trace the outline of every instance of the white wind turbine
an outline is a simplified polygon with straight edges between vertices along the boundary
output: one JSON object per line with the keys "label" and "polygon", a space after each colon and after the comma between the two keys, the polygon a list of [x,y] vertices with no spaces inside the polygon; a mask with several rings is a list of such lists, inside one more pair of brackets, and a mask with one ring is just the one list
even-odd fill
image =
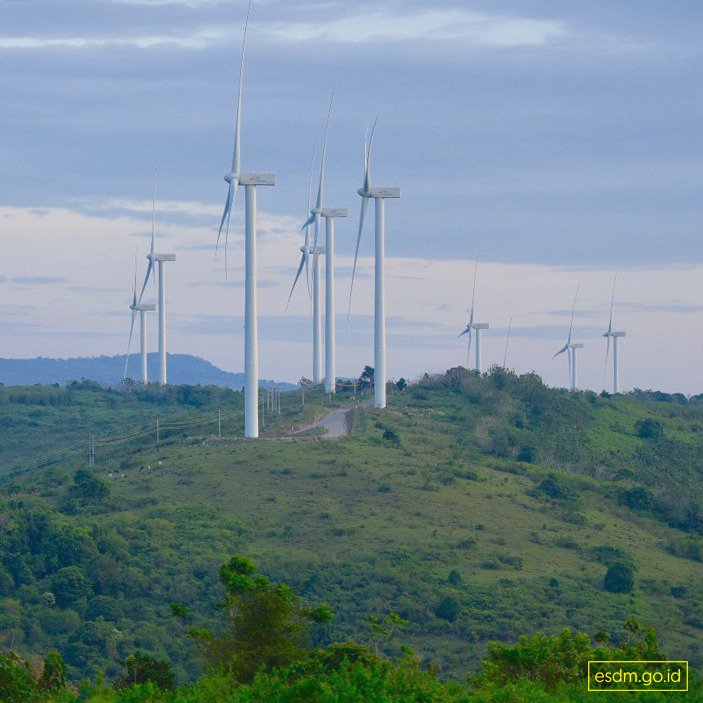
{"label": "white wind turbine", "polygon": [[469,322],[467,324],[465,329],[458,336],[458,338],[468,334],[468,349],[467,351],[468,365],[471,365],[471,356],[472,338],[475,333],[475,370],[481,373],[481,348],[480,344],[481,338],[481,331],[485,329],[489,329],[489,324],[475,322],[475,300],[478,265],[478,258],[476,262]]}
{"label": "white wind turbine", "polygon": [[618,346],[618,339],[626,337],[626,331],[613,331],[613,313],[615,289],[617,278],[617,274],[614,280],[611,298],[610,313],[608,329],[603,335],[607,340],[605,364],[606,370],[609,360],[610,344],[612,338],[613,350],[613,394],[619,394],[619,369]]}
{"label": "white wind turbine", "polygon": [[152,226],[150,252],[146,257],[149,263],[138,301],[140,306],[148,282],[155,274],[155,269],[158,263],[158,320],[159,324],[158,333],[159,381],[161,385],[167,385],[167,356],[166,323],[165,271],[165,263],[175,261],[176,257],[174,253],[155,253],[155,220],[156,198],[156,173],[155,171],[153,182],[152,215]]}
{"label": "white wind turbine", "polygon": [[[325,256],[325,249],[319,245],[319,236],[321,213],[323,208],[324,182],[329,126],[334,97],[333,91],[328,110],[325,125],[317,195],[314,207],[309,209],[309,217],[301,229],[306,232],[306,241],[299,272],[302,270],[303,259],[307,260],[312,256],[312,287],[313,321],[313,383],[318,384],[322,382],[322,329],[321,306],[321,257]],[[314,226],[314,235],[313,246],[309,244],[309,230],[310,226]],[[294,286],[299,277],[298,273]]]}
{"label": "white wind turbine", "polygon": [[385,282],[385,200],[389,198],[400,198],[401,192],[399,187],[371,187],[371,160],[372,146],[376,123],[375,121],[365,143],[365,172],[363,186],[357,192],[362,197],[359,228],[356,245],[349,300],[349,317],[351,313],[351,303],[360,243],[369,199],[375,199],[375,255],[374,338],[374,407],[379,408],[386,408],[386,386],[387,380],[386,355]]}
{"label": "white wind turbine", "polygon": [[223,229],[225,230],[225,264],[227,269],[227,246],[231,215],[239,186],[245,186],[245,389],[245,437],[256,439],[259,435],[258,395],[258,323],[257,300],[257,186],[274,186],[276,177],[274,173],[241,173],[241,118],[243,79],[247,31],[252,4],[250,0],[245,23],[241,53],[235,128],[235,136],[231,170],[223,177],[228,186],[227,197],[219,228],[217,242],[219,244]]}
{"label": "white wind turbine", "polygon": [[129,307],[132,312],[131,319],[131,324],[124,371],[123,378],[127,378],[127,372],[129,360],[135,320],[137,313],[139,313],[140,319],[140,359],[141,381],[145,386],[148,382],[147,352],[146,333],[146,317],[145,313],[155,311],[155,305],[151,304],[139,303],[137,299],[137,262],[135,253],[135,264],[133,294],[133,300]]}
{"label": "white wind turbine", "polygon": [[573,333],[573,327],[575,312],[575,308],[580,287],[580,283],[577,287],[572,309],[569,332],[566,344],[555,354],[553,358],[565,353],[567,354],[568,362],[570,385],[570,390],[574,392],[577,388],[577,351],[585,346],[581,343],[573,343],[572,339]]}

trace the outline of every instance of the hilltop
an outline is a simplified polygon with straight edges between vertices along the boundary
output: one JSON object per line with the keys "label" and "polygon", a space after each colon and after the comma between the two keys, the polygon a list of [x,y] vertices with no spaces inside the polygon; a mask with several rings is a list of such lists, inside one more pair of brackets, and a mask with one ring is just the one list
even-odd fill
{"label": "hilltop", "polygon": [[[39,357],[32,359],[0,359],[0,383],[9,386],[19,386],[39,384],[55,384],[64,385],[72,380],[87,379],[115,387],[121,383],[125,367],[125,355],[112,356],[84,357],[61,359]],[[209,385],[240,390],[244,384],[244,374],[224,371],[202,358],[186,354],[167,354],[169,382],[178,385]],[[149,353],[148,358],[149,379],[158,379],[158,353]],[[263,379],[260,384],[265,387],[275,387],[285,389],[295,388],[294,384]],[[129,375],[133,377],[139,374],[139,354],[132,354],[129,363]]]}
{"label": "hilltop", "polygon": [[[427,377],[389,396],[389,408],[381,413],[344,393],[330,407],[319,390],[283,393],[282,414],[266,413],[264,441],[242,442],[241,394],[219,389],[170,388],[117,391],[79,383],[64,389],[0,389],[0,422],[9,441],[0,450],[0,477],[21,462],[31,470],[63,445],[78,444],[45,469],[16,475],[3,486],[0,559],[0,639],[29,654],[57,647],[74,674],[115,676],[121,660],[137,648],[173,662],[182,681],[198,672],[197,657],[169,614],[169,602],[189,605],[196,625],[217,613],[217,568],[231,553],[249,554],[271,577],[291,583],[310,602],[329,601],[338,617],[317,633],[321,643],[353,637],[368,642],[368,617],[395,611],[411,622],[403,638],[446,675],[462,676],[476,666],[491,639],[510,641],[538,630],[557,632],[566,626],[591,633],[602,630],[618,638],[628,617],[653,626],[661,633],[664,653],[703,665],[703,584],[700,577],[703,554],[703,399],[642,391],[618,397],[546,388],[536,375],[517,376],[497,368],[485,376],[455,368],[445,374]],[[339,407],[348,408],[349,435],[328,441],[288,433]],[[97,438],[96,467],[84,472],[85,437],[93,431]],[[622,582],[605,588],[605,575],[616,562],[631,578]],[[152,424],[157,416],[165,423],[158,446]],[[223,438],[217,438],[217,411],[224,417]]]}

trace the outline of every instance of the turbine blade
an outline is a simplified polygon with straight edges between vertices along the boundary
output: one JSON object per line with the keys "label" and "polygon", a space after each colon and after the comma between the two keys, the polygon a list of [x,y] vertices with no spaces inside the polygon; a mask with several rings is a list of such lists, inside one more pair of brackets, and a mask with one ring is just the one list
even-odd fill
{"label": "turbine blade", "polygon": [[241,115],[243,87],[243,78],[245,62],[245,56],[248,27],[251,12],[252,0],[249,0],[247,13],[243,35],[240,62],[240,66],[237,97],[237,105],[235,127],[235,136],[231,171],[238,176],[240,172],[241,164]]}
{"label": "turbine blade", "polygon": [[292,297],[292,296],[298,281],[306,264],[306,256],[303,252],[301,259],[294,281],[291,288],[286,306],[286,311],[287,313]]}
{"label": "turbine blade", "polygon": [[611,335],[609,334],[608,333],[607,338],[606,354],[605,359],[605,369],[607,370],[608,363],[609,359],[610,349],[611,339]]}
{"label": "turbine blade", "polygon": [[378,118],[375,118],[369,134],[368,136],[366,148],[365,178],[364,183],[364,191],[367,193],[370,187],[371,173],[371,163],[372,145]]}
{"label": "turbine blade", "polygon": [[305,230],[309,227],[314,224],[315,220],[316,219],[314,214],[311,214],[303,225],[302,224],[301,231]]}
{"label": "turbine blade", "polygon": [[473,286],[472,295],[470,315],[470,321],[472,324],[474,320],[475,302],[475,298],[477,279],[478,266],[479,260],[477,255],[475,266],[475,270]]}
{"label": "turbine blade", "polygon": [[359,252],[360,244],[364,226],[365,219],[368,203],[368,197],[362,197],[362,201],[360,213],[360,217],[358,234],[356,244],[352,275],[350,289],[348,311],[348,318],[347,322],[349,323],[351,312],[352,297]]}
{"label": "turbine blade", "polygon": [[468,364],[467,368],[471,368],[471,352],[472,346],[473,328],[468,328],[468,341],[467,354]]}
{"label": "turbine blade", "polygon": [[151,242],[150,252],[152,261],[155,255],[155,218],[156,208],[157,186],[157,163],[154,164],[152,197],[152,219]]}
{"label": "turbine blade", "polygon": [[148,283],[153,270],[154,265],[152,257],[150,258],[145,278],[138,300],[140,304],[143,296],[143,295]]}
{"label": "turbine blade", "polygon": [[321,160],[320,175],[318,187],[317,201],[316,206],[318,210],[322,208],[324,181],[326,165],[327,149],[329,130],[330,121],[333,104],[335,96],[335,89],[332,93],[325,123],[322,155]]}
{"label": "turbine blade", "polygon": [[457,336],[457,338],[460,338],[465,335],[469,332],[469,328],[467,327],[466,329]]}
{"label": "turbine blade", "polygon": [[576,303],[580,287],[580,282],[577,286],[576,293],[574,299],[572,310],[570,326],[568,338],[568,343],[570,344],[572,340],[573,325],[574,321]]}
{"label": "turbine blade", "polygon": [[573,386],[572,385],[572,359],[573,349],[569,348],[568,351],[568,360],[569,382],[569,387]]}
{"label": "turbine blade", "polygon": [[563,346],[558,352],[554,354],[553,359],[557,357],[565,352],[569,349],[569,346],[567,345]]}
{"label": "turbine blade", "polygon": [[612,333],[613,312],[614,306],[614,302],[615,290],[617,279],[617,272],[615,273],[611,297],[610,312],[609,320],[608,333]]}
{"label": "turbine blade", "polygon": [[129,336],[126,355],[124,371],[123,375],[123,379],[127,378],[128,365],[130,356],[131,346],[133,335],[134,325],[137,311],[133,309],[131,317],[131,323]]}

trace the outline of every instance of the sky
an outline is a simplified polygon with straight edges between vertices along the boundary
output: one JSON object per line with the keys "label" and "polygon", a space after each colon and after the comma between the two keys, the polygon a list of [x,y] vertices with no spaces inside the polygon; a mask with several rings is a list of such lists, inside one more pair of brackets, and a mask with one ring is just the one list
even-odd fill
{"label": "sky", "polygon": [[[286,313],[286,300],[298,260],[312,146],[320,135],[331,91],[336,90],[329,144],[326,203],[349,207],[350,218],[337,224],[338,373],[352,375],[373,359],[372,222],[365,231],[351,319],[346,314],[363,170],[363,142],[368,121],[378,117],[373,164],[374,184],[402,187],[402,199],[387,203],[389,374],[410,377],[467,363],[465,341],[456,338],[467,322],[475,258],[480,256],[476,315],[492,327],[484,336],[484,364],[504,363],[507,327],[513,322],[506,364],[520,372],[537,371],[550,385],[567,385],[566,359],[551,357],[565,343],[574,293],[580,283],[574,335],[582,343],[580,385],[598,390],[607,385],[604,338],[616,270],[615,326],[628,332],[621,346],[622,386],[703,392],[703,175],[702,6],[696,1],[449,0],[430,3],[413,0],[377,0],[373,2],[254,0],[243,93],[243,169],[277,172],[277,186],[259,192],[261,377],[292,380],[311,375],[309,300],[302,285]],[[79,356],[124,353],[128,336],[135,250],[143,278],[150,230],[152,168],[158,162],[157,248],[178,255],[168,272],[169,351],[198,354],[233,372],[243,369],[243,199],[239,199],[231,227],[228,282],[214,247],[232,149],[239,50],[247,2],[240,0],[0,0],[0,357]]]}

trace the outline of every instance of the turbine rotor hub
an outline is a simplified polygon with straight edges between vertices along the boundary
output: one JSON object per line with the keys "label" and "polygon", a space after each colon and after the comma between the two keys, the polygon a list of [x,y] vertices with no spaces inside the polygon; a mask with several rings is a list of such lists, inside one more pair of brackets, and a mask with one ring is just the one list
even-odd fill
{"label": "turbine rotor hub", "polygon": [[224,180],[229,184],[238,179],[238,174],[234,172],[228,172],[228,173],[224,175]]}

